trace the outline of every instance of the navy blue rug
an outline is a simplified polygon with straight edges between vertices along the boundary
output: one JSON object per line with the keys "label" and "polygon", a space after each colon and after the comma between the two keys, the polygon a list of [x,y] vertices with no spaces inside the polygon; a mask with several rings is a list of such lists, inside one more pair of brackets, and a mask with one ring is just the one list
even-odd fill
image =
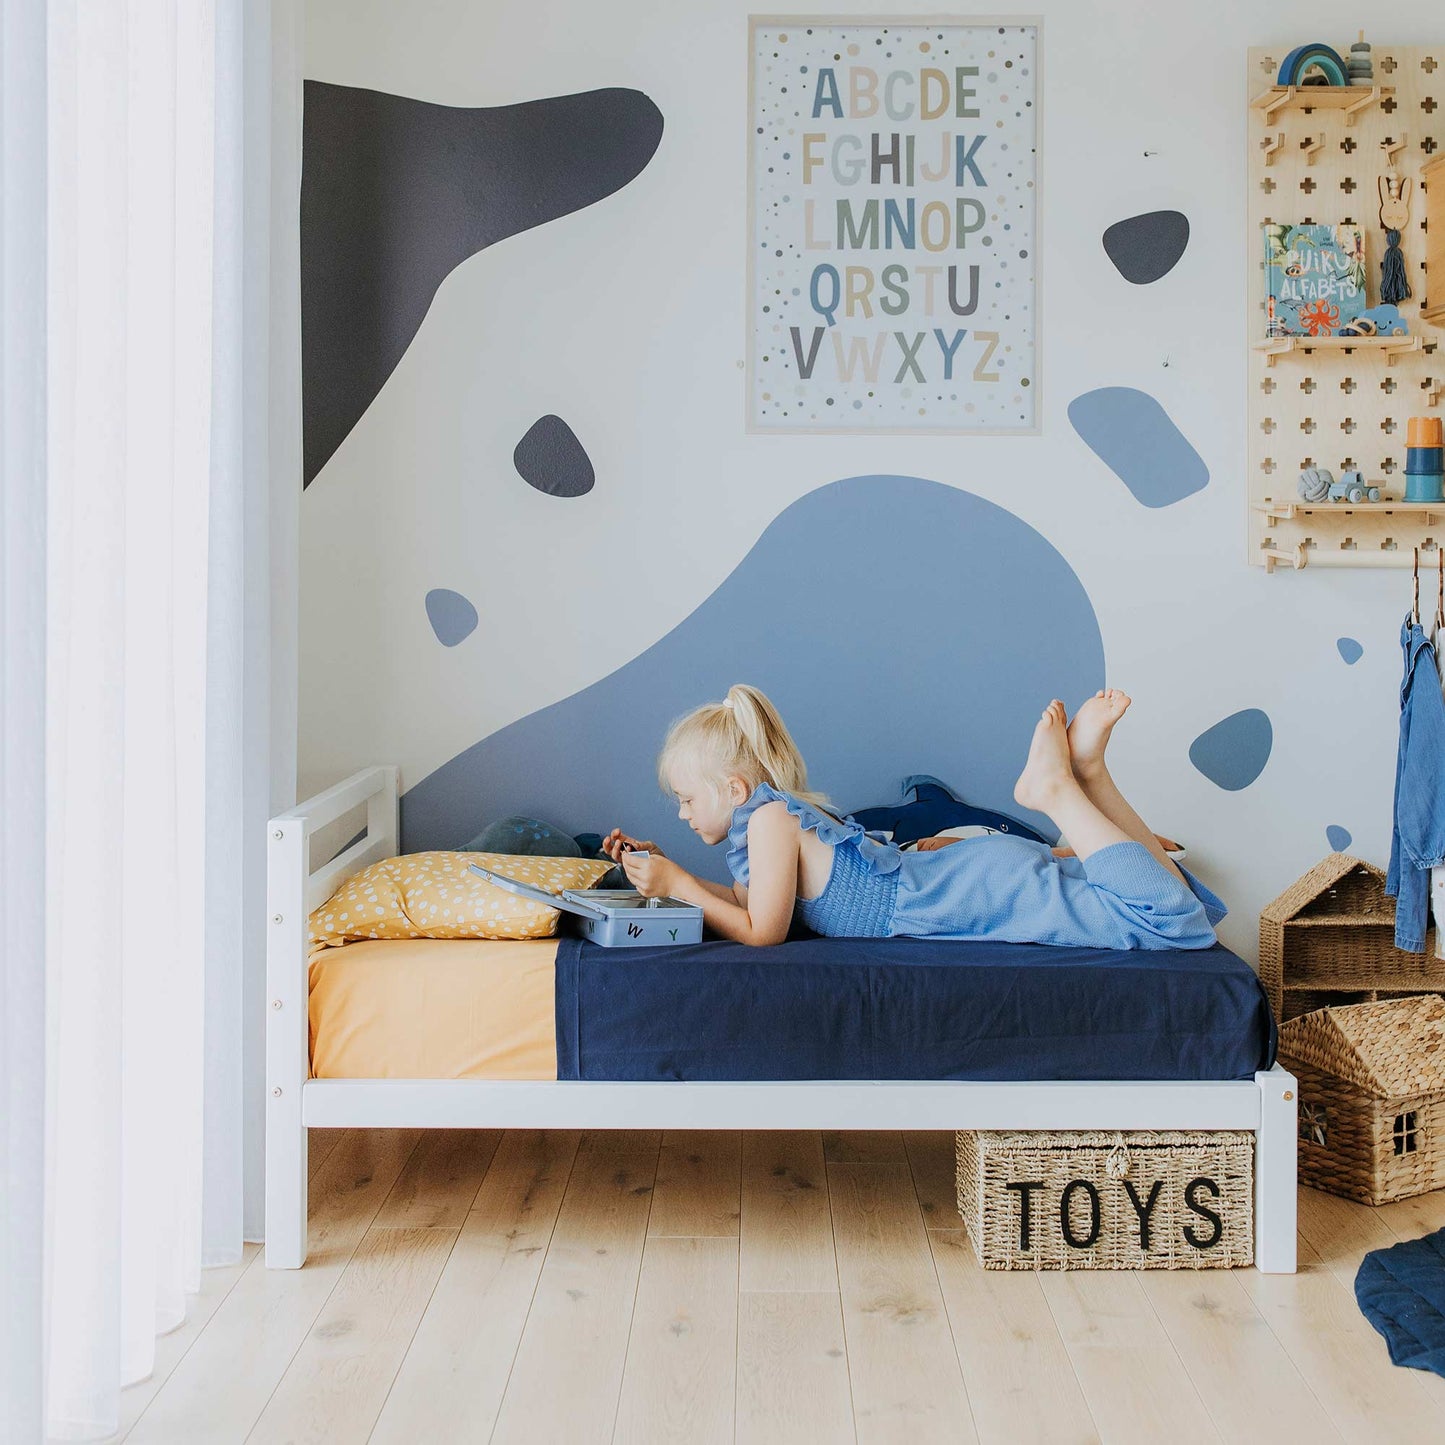
{"label": "navy blue rug", "polygon": [[1393,1364],[1445,1374],[1445,1227],[1427,1236],[1366,1254],[1355,1279],[1355,1295],[1363,1314],[1385,1338]]}

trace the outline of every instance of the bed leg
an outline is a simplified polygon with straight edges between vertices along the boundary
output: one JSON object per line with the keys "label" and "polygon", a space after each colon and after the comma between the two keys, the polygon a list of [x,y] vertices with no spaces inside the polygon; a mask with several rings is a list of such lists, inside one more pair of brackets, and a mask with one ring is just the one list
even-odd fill
{"label": "bed leg", "polygon": [[1297,1085],[1295,1078],[1277,1065],[1272,1070],[1254,1075],[1261,1092],[1260,1122],[1256,1135],[1255,1166],[1255,1266],[1259,1271],[1270,1273],[1294,1273],[1297,1266],[1296,1219],[1297,1203],[1296,1145]]}
{"label": "bed leg", "polygon": [[307,841],[300,820],[272,820],[268,825],[266,1069],[266,1105],[265,1260],[267,1268],[301,1268],[307,1256],[308,1169],[306,1128],[302,1120],[302,1092],[309,1073],[309,1007],[304,890],[307,868]]}

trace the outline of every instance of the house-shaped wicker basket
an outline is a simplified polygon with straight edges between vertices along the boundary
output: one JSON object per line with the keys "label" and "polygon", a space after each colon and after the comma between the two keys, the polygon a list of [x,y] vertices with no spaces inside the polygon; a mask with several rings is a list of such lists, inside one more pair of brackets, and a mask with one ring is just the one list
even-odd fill
{"label": "house-shaped wicker basket", "polygon": [[1385,875],[1378,867],[1337,851],[1312,868],[1260,912],[1260,978],[1280,1022],[1326,1006],[1351,1004],[1445,988],[1445,961],[1433,958],[1433,938],[1427,938],[1427,952],[1411,955],[1394,947],[1395,902],[1385,894]]}
{"label": "house-shaped wicker basket", "polygon": [[1445,999],[1430,994],[1318,1010],[1291,1020],[1281,1028],[1279,1059],[1298,1079],[1299,1182],[1366,1203],[1379,1204],[1445,1187]]}

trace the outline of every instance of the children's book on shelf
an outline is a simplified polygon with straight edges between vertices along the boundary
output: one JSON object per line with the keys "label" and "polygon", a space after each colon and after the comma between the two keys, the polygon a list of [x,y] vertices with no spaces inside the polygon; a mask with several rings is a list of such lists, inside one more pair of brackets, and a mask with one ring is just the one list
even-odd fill
{"label": "children's book on shelf", "polygon": [[1266,337],[1308,336],[1325,337],[1336,335],[1367,308],[1363,236],[1355,225],[1271,224],[1263,225],[1265,259]]}

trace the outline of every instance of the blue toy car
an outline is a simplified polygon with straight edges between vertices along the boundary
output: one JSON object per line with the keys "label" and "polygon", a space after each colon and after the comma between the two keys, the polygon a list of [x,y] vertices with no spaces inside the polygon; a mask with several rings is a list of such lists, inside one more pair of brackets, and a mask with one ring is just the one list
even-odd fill
{"label": "blue toy car", "polygon": [[1328,491],[1328,501],[1345,501],[1351,504],[1360,504],[1366,502],[1377,502],[1380,498],[1380,487],[1365,483],[1361,473],[1357,469],[1343,472],[1338,481],[1331,484]]}

